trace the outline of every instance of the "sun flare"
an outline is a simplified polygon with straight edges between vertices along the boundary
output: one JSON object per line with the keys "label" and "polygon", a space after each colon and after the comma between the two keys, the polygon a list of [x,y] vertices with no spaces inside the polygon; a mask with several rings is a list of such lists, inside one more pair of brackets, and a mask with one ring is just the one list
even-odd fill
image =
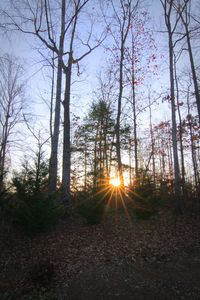
{"label": "sun flare", "polygon": [[115,187],[119,187],[121,184],[120,180],[117,176],[116,178],[112,178],[110,181],[110,184],[114,186]]}

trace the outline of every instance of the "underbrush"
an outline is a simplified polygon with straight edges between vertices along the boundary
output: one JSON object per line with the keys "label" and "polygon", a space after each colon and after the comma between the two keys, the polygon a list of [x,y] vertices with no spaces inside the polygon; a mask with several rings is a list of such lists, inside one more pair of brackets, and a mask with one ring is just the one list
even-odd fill
{"label": "underbrush", "polygon": [[24,233],[29,236],[33,236],[39,234],[40,232],[44,232],[52,229],[64,213],[64,209],[62,205],[57,202],[55,198],[51,197],[46,197],[43,193],[38,193],[31,196],[24,197],[17,200],[17,204],[15,208],[14,213],[13,223]]}
{"label": "underbrush", "polygon": [[151,177],[142,177],[137,183],[135,186],[130,186],[129,189],[128,196],[131,200],[129,204],[129,213],[137,219],[147,220],[157,213],[160,209],[164,207],[166,202],[166,197],[163,196],[160,190],[156,186],[152,180]]}
{"label": "underbrush", "polygon": [[63,214],[64,212],[64,206],[57,200],[56,195],[49,198],[47,194],[48,174],[48,165],[45,161],[41,161],[39,166],[36,168],[23,163],[21,172],[16,173],[15,171],[11,187],[12,193],[5,193],[4,197],[1,201],[3,205],[1,205],[0,212],[2,219],[2,225],[5,227],[11,226],[26,235],[31,237],[43,232],[47,231],[53,228]]}
{"label": "underbrush", "polygon": [[77,193],[76,197],[75,212],[77,213],[85,219],[88,225],[92,225],[101,223],[103,219],[104,215],[106,200],[106,196],[104,192],[104,191],[95,189],[97,190],[85,191]]}
{"label": "underbrush", "polygon": [[25,194],[22,198],[15,194],[10,197],[8,202],[3,204],[5,205],[1,210],[1,226],[3,229],[12,230],[12,228],[16,229],[20,232],[26,235],[31,237],[43,232],[51,230],[57,223],[64,213],[64,207],[57,201],[55,197],[48,197],[44,194],[40,192],[29,196]]}
{"label": "underbrush", "polygon": [[[41,289],[35,289],[29,294],[22,296],[19,298],[17,298],[17,299],[24,300],[60,300],[59,296],[56,296],[55,293],[51,292],[44,288],[39,288]],[[0,299],[3,300],[16,300],[16,299],[16,295],[14,292],[10,291],[8,292],[0,293]]]}

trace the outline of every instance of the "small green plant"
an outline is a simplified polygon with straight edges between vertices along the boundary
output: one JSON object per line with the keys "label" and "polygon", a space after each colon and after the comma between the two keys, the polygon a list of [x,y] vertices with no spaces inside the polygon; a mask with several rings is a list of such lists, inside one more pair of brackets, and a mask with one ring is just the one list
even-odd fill
{"label": "small green plant", "polygon": [[101,223],[101,222],[103,218],[105,205],[105,201],[104,197],[102,193],[95,191],[91,191],[93,192],[80,192],[77,196],[77,204],[75,208],[75,211],[80,215],[86,219],[88,225],[98,224]]}
{"label": "small green plant", "polygon": [[27,195],[33,195],[38,193],[39,192],[44,192],[47,190],[48,178],[48,165],[46,161],[40,161],[39,167],[35,164],[31,165],[25,160],[26,161],[22,164],[22,168],[20,172],[15,172],[12,181],[13,181],[13,185],[16,190],[16,191],[18,198],[22,198]]}
{"label": "small green plant", "polygon": [[[29,294],[28,294],[21,296],[20,300],[60,300],[60,299],[59,295],[56,295],[55,292],[51,291],[44,287],[43,287],[32,290]],[[16,300],[16,296],[15,292],[9,291],[5,291],[7,292],[0,292],[0,299],[3,300]],[[19,299],[18,297],[17,299]]]}
{"label": "small green plant", "polygon": [[141,170],[140,175],[137,181],[135,186],[131,187],[130,188],[131,191],[129,195],[132,198],[133,202],[131,206],[129,207],[130,213],[136,217],[137,219],[141,219],[145,220],[148,219],[158,211],[163,205],[163,199],[160,194],[160,191],[159,191],[151,177]]}
{"label": "small green plant", "polygon": [[12,218],[12,209],[13,203],[12,194],[9,194],[9,192],[6,192],[0,199],[0,227],[2,228],[8,226],[9,226],[10,221]]}
{"label": "small green plant", "polygon": [[49,291],[45,288],[39,288],[41,289],[37,289],[33,290],[31,294],[29,295],[24,296],[22,299],[23,300],[59,300],[59,299],[53,292]]}
{"label": "small green plant", "polygon": [[14,292],[8,291],[6,292],[0,292],[0,299],[3,300],[15,300],[15,296]]}
{"label": "small green plant", "polygon": [[64,207],[58,201],[55,197],[49,197],[46,195],[47,175],[47,165],[41,162],[40,167],[40,173],[35,172],[34,168],[24,164],[21,172],[15,175],[13,179],[13,185],[16,191],[14,196],[15,200],[14,208],[12,212],[13,216],[12,221],[22,232],[29,236],[34,236],[42,232],[47,231],[53,227],[64,213]]}
{"label": "small green plant", "polygon": [[34,236],[42,232],[50,230],[57,222],[64,213],[64,207],[60,204],[53,198],[46,197],[43,193],[38,193],[28,197],[28,196],[18,199],[14,214],[14,224],[24,233],[29,236]]}
{"label": "small green plant", "polygon": [[152,215],[155,214],[155,211],[149,208],[139,207],[135,209],[134,212],[137,219],[145,220],[149,220],[147,219],[151,218]]}

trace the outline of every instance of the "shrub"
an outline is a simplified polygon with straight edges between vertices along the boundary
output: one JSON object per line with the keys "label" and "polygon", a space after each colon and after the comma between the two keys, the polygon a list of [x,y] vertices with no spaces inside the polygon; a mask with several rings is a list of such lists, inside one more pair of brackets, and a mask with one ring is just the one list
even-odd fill
{"label": "shrub", "polygon": [[10,198],[8,194],[4,194],[0,199],[0,225],[2,226],[6,221],[6,220],[10,219],[10,210],[11,212]]}
{"label": "shrub", "polygon": [[8,292],[0,292],[0,299],[3,300],[15,300],[16,296],[15,298],[15,293],[11,291],[6,291]]}
{"label": "shrub", "polygon": [[[60,299],[59,295],[57,295],[52,291],[42,287],[43,288],[37,289],[33,289],[35,290],[30,291],[30,293],[22,296],[21,297],[20,299],[23,300],[60,300]],[[16,296],[15,292],[10,291],[8,292],[0,292],[0,299],[3,300],[16,300]]]}
{"label": "shrub", "polygon": [[131,192],[129,194],[133,201],[129,208],[131,214],[135,216],[136,218],[141,219],[148,219],[158,211],[163,204],[163,199],[161,196],[159,191],[155,185],[151,177],[145,174],[145,175],[141,173],[141,175],[137,182],[136,186],[132,187],[130,187]]}
{"label": "shrub", "polygon": [[98,193],[97,189],[95,192],[94,190],[90,192],[82,192],[78,193],[77,198],[77,203],[75,208],[75,212],[76,212],[83,217],[84,217],[89,225],[98,224],[102,221],[104,213],[105,201],[104,194],[99,191]]}
{"label": "shrub", "polygon": [[22,300],[59,300],[60,298],[52,292],[45,289],[46,288],[42,288],[40,289],[36,289],[33,291],[32,291],[31,295],[27,295],[22,298]]}
{"label": "shrub", "polygon": [[17,201],[17,204],[14,213],[14,224],[24,233],[29,236],[34,236],[39,233],[49,230],[56,224],[64,212],[64,207],[56,201],[53,197],[49,198],[42,193],[38,192],[39,193],[29,196],[20,197]]}
{"label": "shrub", "polygon": [[22,166],[21,172],[14,174],[13,182],[13,186],[16,191],[12,197],[11,222],[24,233],[29,236],[33,236],[41,232],[46,231],[52,228],[63,214],[64,212],[64,207],[57,201],[55,197],[48,197],[45,193],[47,187],[48,173],[48,166],[46,162],[41,160],[40,164],[36,168],[36,164],[30,166],[26,161]]}
{"label": "shrub", "polygon": [[145,207],[139,207],[135,208],[134,212],[137,219],[148,220],[155,212],[155,210]]}
{"label": "shrub", "polygon": [[22,196],[22,198],[26,195],[33,195],[37,193],[38,192],[44,192],[47,190],[48,176],[48,166],[47,162],[43,161],[40,162],[40,166],[38,167],[33,166],[29,165],[27,161],[25,161],[22,165],[22,170],[19,172],[15,172],[12,180],[13,182],[13,186],[15,187],[17,195],[20,199]]}

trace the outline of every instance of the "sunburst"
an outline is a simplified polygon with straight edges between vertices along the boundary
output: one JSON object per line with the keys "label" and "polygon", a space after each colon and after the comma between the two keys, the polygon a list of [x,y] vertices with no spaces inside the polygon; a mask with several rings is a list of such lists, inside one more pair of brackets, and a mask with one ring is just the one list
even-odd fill
{"label": "sunburst", "polygon": [[115,177],[115,178],[110,179],[110,184],[115,187],[120,187],[121,184],[120,179],[119,177]]}

